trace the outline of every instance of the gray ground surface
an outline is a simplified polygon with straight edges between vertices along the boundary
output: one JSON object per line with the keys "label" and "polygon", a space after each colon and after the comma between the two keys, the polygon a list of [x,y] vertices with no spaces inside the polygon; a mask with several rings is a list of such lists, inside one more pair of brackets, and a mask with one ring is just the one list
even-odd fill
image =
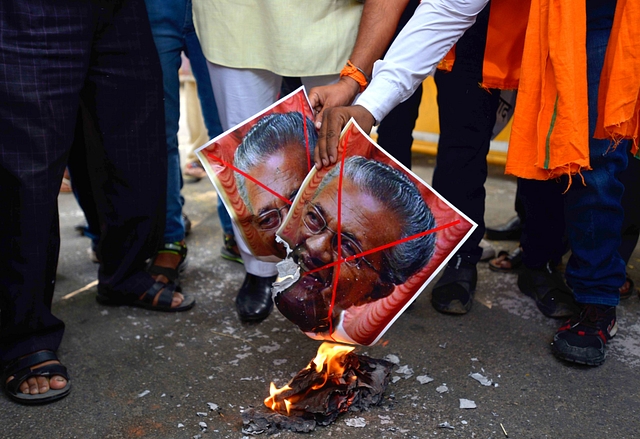
{"label": "gray ground surface", "polygon": [[[174,315],[127,308],[108,308],[96,304],[94,287],[65,300],[64,296],[95,281],[97,267],[87,259],[88,240],[76,234],[72,228],[84,218],[71,195],[60,195],[62,246],[53,311],[67,323],[67,330],[59,355],[72,374],[73,392],[69,397],[51,406],[25,407],[11,403],[4,395],[0,396],[0,438],[195,438],[242,438],[240,410],[262,404],[272,380],[280,387],[314,356],[319,343],[308,338],[276,311],[261,324],[242,324],[236,317],[233,300],[245,274],[241,265],[219,258],[222,237],[216,211],[216,195],[209,181],[185,185],[186,210],[195,225],[188,240],[190,264],[183,277],[184,291],[197,296],[198,305],[190,312]],[[356,350],[378,358],[393,354],[412,372],[392,374],[399,378],[388,387],[381,405],[363,413],[345,413],[331,426],[318,428],[307,437],[384,438],[450,437],[495,439],[505,437],[501,424],[510,438],[640,438],[640,422],[637,417],[640,356],[640,302],[636,296],[619,306],[620,332],[610,344],[609,358],[601,368],[570,367],[551,356],[549,343],[559,322],[542,317],[532,301],[518,292],[515,275],[494,273],[481,263],[476,304],[467,316],[455,317],[438,314],[431,306],[429,288],[385,335],[382,345]],[[514,180],[501,175],[502,169],[494,167],[487,183],[487,224],[498,224],[513,215]],[[430,183],[433,162],[431,157],[416,156],[416,172]],[[640,282],[640,253],[637,249],[629,273]],[[494,382],[493,386],[483,386],[468,375],[476,371]],[[461,410],[459,399],[473,400],[478,408]],[[349,421],[359,416],[365,420],[365,427],[351,427]],[[515,242],[493,242],[497,248],[514,248]],[[435,379],[422,385],[416,377],[426,375]],[[301,434],[282,432],[280,438],[294,438]],[[435,389],[445,383],[449,392],[440,394]],[[220,411],[210,411],[207,403],[215,403]],[[437,427],[447,421],[454,429]],[[205,432],[198,423],[208,424]]]}

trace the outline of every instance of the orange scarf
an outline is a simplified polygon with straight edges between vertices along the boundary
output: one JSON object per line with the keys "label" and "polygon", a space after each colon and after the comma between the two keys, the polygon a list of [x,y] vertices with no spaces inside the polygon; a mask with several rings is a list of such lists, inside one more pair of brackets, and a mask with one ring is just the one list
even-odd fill
{"label": "orange scarf", "polygon": [[[565,174],[572,175],[589,168],[589,145],[586,58],[586,10],[584,1],[532,0],[525,42],[518,96],[508,153],[506,173],[530,179],[551,179]],[[634,139],[633,153],[638,153],[637,141],[638,137],[640,102],[640,3],[636,0],[618,0],[616,12],[600,84],[597,138],[610,138],[613,145],[623,138]]]}
{"label": "orange scarf", "polygon": [[[490,6],[485,53],[483,64],[483,81],[481,85],[483,88],[512,89],[518,88],[525,33],[528,18],[527,14],[530,0],[492,0]],[[455,45],[438,65],[439,70],[451,71],[455,60]]]}

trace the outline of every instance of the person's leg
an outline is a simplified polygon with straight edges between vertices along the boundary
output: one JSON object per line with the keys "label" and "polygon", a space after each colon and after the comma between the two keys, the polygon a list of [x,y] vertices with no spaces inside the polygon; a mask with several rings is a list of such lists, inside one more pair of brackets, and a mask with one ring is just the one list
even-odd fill
{"label": "person's leg", "polygon": [[158,55],[154,45],[146,9],[143,0],[128,0],[111,9],[105,8],[101,24],[102,31],[94,42],[92,60],[83,98],[102,136],[103,146],[88,152],[92,188],[98,188],[94,193],[101,221],[100,261],[98,299],[102,304],[127,304],[163,310],[185,310],[193,306],[194,300],[175,292],[175,285],[157,282],[145,271],[146,263],[162,241],[166,211],[167,159],[162,81],[162,77]]}
{"label": "person's leg", "polygon": [[[619,249],[619,253],[626,265],[628,264],[632,254],[636,247],[640,236],[640,205],[637,201],[640,193],[640,161],[634,157],[629,153],[627,168],[621,173],[620,180],[623,184],[625,188],[622,199],[622,205],[624,212],[624,218],[622,227],[621,242]],[[626,299],[631,297],[635,292],[635,281],[627,274],[624,284],[619,289],[621,299]]]}
{"label": "person's leg", "polygon": [[[224,132],[220,119],[208,69],[206,59],[203,53],[194,27],[192,14],[188,14],[185,30],[186,53],[189,59],[192,72],[196,82],[199,101],[204,122],[208,132],[209,139],[215,138]],[[224,237],[224,243],[221,249],[221,254],[224,258],[241,263],[242,259],[238,251],[231,222],[231,218],[228,213],[222,202],[218,199],[218,213]],[[191,13],[191,0],[188,0],[188,6]],[[194,155],[194,160],[197,160]]]}
{"label": "person's leg", "polygon": [[72,186],[73,193],[84,214],[86,222],[85,226],[76,226],[76,228],[83,227],[81,234],[91,240],[91,244],[88,250],[90,259],[94,262],[100,262],[97,253],[100,236],[100,225],[99,216],[93,195],[93,190],[90,185],[89,169],[87,165],[87,143],[92,144],[101,144],[101,134],[97,131],[85,106],[81,100],[73,143],[69,158],[68,167],[71,178],[78,183]]}
{"label": "person's leg", "polygon": [[563,193],[566,188],[563,184],[555,180],[546,181],[522,179],[518,178],[519,198],[522,204],[525,217],[529,219],[522,230],[521,245],[524,251],[523,256],[523,262],[526,267],[533,269],[541,269],[549,263],[554,266],[558,265],[566,251],[565,236],[564,202]]}
{"label": "person's leg", "polygon": [[567,249],[565,227],[563,191],[567,188],[557,180],[530,180],[518,178],[518,197],[522,205],[526,221],[523,225],[520,243],[522,250],[522,261],[524,266],[518,274],[518,288],[525,294],[533,298],[543,314],[549,317],[558,318],[570,316],[575,310],[573,296],[557,267]]}
{"label": "person's leg", "polygon": [[485,8],[477,18],[476,22],[463,36],[456,45],[456,61],[450,73],[437,72],[435,78],[438,94],[437,98],[439,111],[440,133],[436,165],[433,177],[433,187],[446,199],[477,223],[478,227],[453,257],[432,292],[432,305],[440,312],[460,314],[465,313],[470,309],[477,279],[476,266],[483,252],[479,244],[484,234],[485,182],[487,175],[487,156],[499,101],[499,93],[481,88],[479,84],[482,80],[482,65],[488,20],[488,8]]}
{"label": "person's leg", "polygon": [[[603,363],[606,357],[606,342],[617,333],[616,308],[620,296],[619,289],[625,279],[625,264],[618,252],[623,216],[621,201],[624,188],[618,177],[627,165],[626,142],[613,149],[611,141],[591,138],[589,143],[591,171],[582,172],[583,184],[580,178],[575,178],[565,196],[565,214],[569,242],[572,253],[566,268],[567,283],[573,290],[575,298],[582,310],[559,329],[554,337],[553,351],[561,359],[595,366]],[[589,120],[590,135],[594,132],[597,118],[597,104],[600,75],[615,9],[615,2],[587,2],[587,65]]]}
{"label": "person's leg", "polygon": [[[236,69],[217,65],[207,61],[211,81],[223,129],[227,130],[240,123],[269,106],[276,100],[281,86],[282,78],[278,75],[264,70]],[[241,238],[241,234],[235,233],[236,239],[247,273],[244,281],[236,297],[236,306],[240,319],[246,321],[258,321],[267,317],[273,306],[271,295],[271,286],[276,277],[277,271],[275,263],[262,261],[250,253]]]}
{"label": "person's leg", "polygon": [[214,64],[206,61],[222,127],[226,131],[262,110],[273,103],[277,98],[282,80],[280,76],[264,70],[248,69],[236,69]]}
{"label": "person's leg", "polygon": [[165,118],[165,129],[167,148],[168,171],[167,178],[167,211],[164,238],[164,243],[172,243],[184,241],[185,235],[184,225],[182,217],[182,208],[184,201],[180,194],[182,183],[177,133],[179,128],[180,107],[178,70],[181,64],[181,52],[185,46],[183,26],[190,8],[190,3],[185,0],[168,2],[161,0],[145,0],[154,41],[161,62],[163,82]]}
{"label": "person's leg", "polygon": [[620,174],[620,180],[623,184],[625,188],[622,199],[622,205],[624,212],[624,218],[622,228],[622,241],[619,250],[622,259],[628,264],[632,254],[637,245],[640,231],[640,204],[638,200],[640,193],[640,161],[634,157],[629,153],[628,160],[628,167]]}
{"label": "person's leg", "polygon": [[[13,56],[0,58],[0,83],[15,85],[0,88],[0,202],[6,210],[0,218],[0,244],[5,250],[0,256],[0,366],[5,366],[10,362],[43,351],[55,352],[61,343],[65,324],[51,313],[59,248],[59,227],[57,197],[73,138],[78,108],[78,98],[89,60],[89,47],[93,30],[93,8],[90,3],[63,1],[53,3],[43,0],[23,0],[0,2],[0,51]],[[66,381],[58,383],[59,373],[54,373],[56,380],[32,377],[19,384],[12,398],[19,398],[25,389],[34,398],[55,399],[66,395],[69,389]],[[42,371],[42,364],[32,364],[35,371]],[[7,383],[1,382],[8,392]]]}

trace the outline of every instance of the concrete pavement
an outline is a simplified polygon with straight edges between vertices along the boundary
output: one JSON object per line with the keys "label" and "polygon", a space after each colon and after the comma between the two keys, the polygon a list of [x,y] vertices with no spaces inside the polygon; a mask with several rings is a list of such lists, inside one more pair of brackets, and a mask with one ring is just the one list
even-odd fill
{"label": "concrete pavement", "polygon": [[[96,279],[97,265],[90,262],[87,253],[89,239],[79,236],[72,227],[84,219],[72,195],[59,196],[62,246],[53,311],[68,324],[65,337],[58,355],[71,372],[73,387],[71,396],[50,406],[22,407],[0,395],[0,438],[213,438],[242,438],[240,411],[245,407],[261,405],[273,380],[279,387],[313,358],[319,343],[308,338],[276,311],[260,324],[242,324],[236,316],[233,299],[243,279],[244,267],[219,257],[222,236],[216,212],[216,196],[210,181],[185,184],[186,212],[194,223],[188,240],[190,264],[183,276],[184,291],[197,296],[197,306],[189,312],[178,314],[156,313],[139,309],[103,307],[95,302],[95,287],[78,292]],[[469,314],[459,317],[438,314],[431,306],[429,289],[397,321],[378,346],[356,350],[374,357],[397,356],[403,372],[394,373],[398,378],[388,387],[383,404],[365,413],[345,413],[332,426],[316,428],[309,438],[505,438],[505,430],[509,438],[640,438],[640,421],[636,410],[640,405],[640,299],[635,295],[619,307],[620,331],[610,344],[609,357],[602,367],[589,368],[566,365],[552,357],[549,344],[559,322],[543,317],[532,301],[517,290],[515,275],[490,272],[486,264],[480,264],[476,303]],[[514,179],[503,176],[501,167],[492,167],[487,186],[487,224],[498,224],[513,215]],[[430,183],[434,158],[416,155],[415,171]],[[640,250],[635,250],[629,274],[640,282]],[[469,376],[477,372],[493,382],[486,387]],[[475,401],[476,409],[460,409],[460,398]],[[364,418],[365,427],[351,427],[347,421],[357,417]],[[495,242],[496,248],[512,249],[516,242]],[[422,385],[416,377],[427,375],[435,380]],[[300,435],[283,431],[278,437],[292,438]],[[448,390],[441,394],[436,389],[444,384]],[[446,421],[453,429],[438,427]]]}

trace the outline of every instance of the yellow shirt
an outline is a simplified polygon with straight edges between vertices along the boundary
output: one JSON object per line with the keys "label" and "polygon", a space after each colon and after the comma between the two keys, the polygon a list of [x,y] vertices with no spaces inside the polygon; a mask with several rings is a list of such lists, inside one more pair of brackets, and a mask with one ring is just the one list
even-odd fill
{"label": "yellow shirt", "polygon": [[193,0],[193,10],[195,26],[205,56],[210,62],[228,67],[263,69],[285,76],[319,76],[339,73],[345,64],[354,45],[363,5],[355,0]]}

